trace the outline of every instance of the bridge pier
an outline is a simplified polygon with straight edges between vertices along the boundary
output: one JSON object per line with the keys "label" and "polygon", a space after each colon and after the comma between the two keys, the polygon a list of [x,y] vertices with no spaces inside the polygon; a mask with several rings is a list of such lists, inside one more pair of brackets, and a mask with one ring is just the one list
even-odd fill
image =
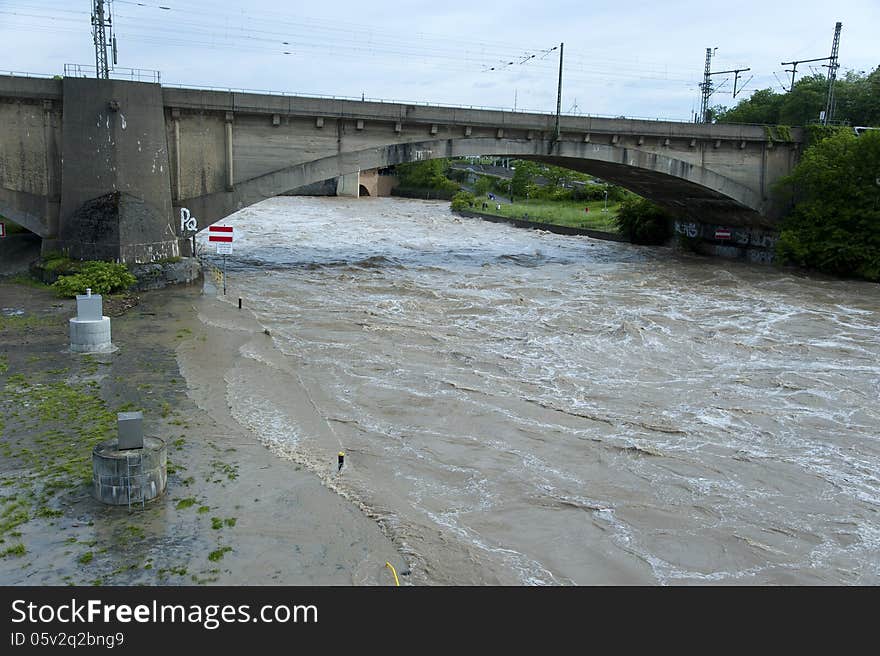
{"label": "bridge pier", "polygon": [[182,254],[172,215],[171,182],[162,91],[160,85],[125,81],[79,78],[64,78],[63,86],[61,205],[56,237],[44,240],[43,251],[60,250],[75,258],[114,260],[129,263],[145,263]]}
{"label": "bridge pier", "polygon": [[340,197],[347,197],[358,198],[360,194],[360,171],[343,175],[338,178],[337,184],[336,195]]}

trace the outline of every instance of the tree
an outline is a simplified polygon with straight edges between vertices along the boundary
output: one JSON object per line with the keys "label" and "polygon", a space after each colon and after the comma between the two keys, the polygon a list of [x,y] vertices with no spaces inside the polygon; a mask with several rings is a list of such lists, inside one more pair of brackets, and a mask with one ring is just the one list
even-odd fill
{"label": "tree", "polygon": [[539,172],[540,168],[537,163],[525,160],[517,160],[515,163],[515,169],[511,181],[511,192],[514,197],[525,198],[534,178]]}
{"label": "tree", "polygon": [[[741,101],[733,108],[713,107],[715,121],[725,123],[749,123],[795,125],[806,125],[819,119],[820,114],[825,108],[827,92],[827,80],[825,75],[815,74],[798,79],[789,93],[778,93],[769,88],[754,92],[751,97]],[[834,114],[834,120],[848,121],[852,125],[880,126],[880,66],[867,76],[864,72],[849,71],[838,79],[835,85],[836,108]]]}
{"label": "tree", "polygon": [[446,178],[446,172],[449,167],[449,161],[445,159],[435,159],[425,161],[400,164],[395,167],[402,187],[420,189],[448,189],[454,191],[458,189],[458,185]]}
{"label": "tree", "polygon": [[654,203],[644,198],[633,195],[621,202],[615,219],[619,232],[628,238],[631,242],[641,244],[663,244],[672,234],[673,216]]}
{"label": "tree", "polygon": [[478,196],[484,196],[492,187],[493,181],[490,177],[486,176],[477,176],[477,179],[474,185],[474,193]]}
{"label": "tree", "polygon": [[860,277],[880,282],[880,166],[880,131],[870,131],[858,137],[850,130],[842,129],[808,148],[791,174],[781,182],[795,201],[794,209],[783,223],[776,251],[783,261],[839,275]]}

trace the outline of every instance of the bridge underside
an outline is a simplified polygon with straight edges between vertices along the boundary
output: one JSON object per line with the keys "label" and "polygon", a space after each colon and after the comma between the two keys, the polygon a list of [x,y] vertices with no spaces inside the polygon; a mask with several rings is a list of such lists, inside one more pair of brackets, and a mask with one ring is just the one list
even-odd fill
{"label": "bridge underside", "polygon": [[359,171],[430,159],[474,155],[509,156],[543,162],[590,174],[620,185],[656,202],[684,219],[747,226],[772,225],[773,221],[767,214],[767,204],[756,191],[707,169],[674,158],[628,148],[617,148],[605,145],[537,140],[474,139],[469,138],[389,145],[322,158],[288,167],[236,184],[232,190],[183,199],[174,204],[190,209],[202,228],[249,205],[299,187]]}
{"label": "bridge underside", "polygon": [[608,162],[546,156],[525,156],[521,158],[562,167],[591,175],[623,187],[656,203],[676,216],[693,221],[722,224],[752,226],[771,225],[772,221],[757,211],[723,194],[685,179],[654,171]]}

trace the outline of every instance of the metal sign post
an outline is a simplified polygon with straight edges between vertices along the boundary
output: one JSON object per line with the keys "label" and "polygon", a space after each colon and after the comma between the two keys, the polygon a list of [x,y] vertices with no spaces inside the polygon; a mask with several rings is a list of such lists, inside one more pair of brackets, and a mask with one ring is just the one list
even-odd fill
{"label": "metal sign post", "polygon": [[217,254],[223,255],[223,294],[226,295],[227,291],[227,286],[226,282],[227,276],[227,255],[231,255],[233,251],[234,231],[233,226],[209,226],[209,242],[217,242]]}

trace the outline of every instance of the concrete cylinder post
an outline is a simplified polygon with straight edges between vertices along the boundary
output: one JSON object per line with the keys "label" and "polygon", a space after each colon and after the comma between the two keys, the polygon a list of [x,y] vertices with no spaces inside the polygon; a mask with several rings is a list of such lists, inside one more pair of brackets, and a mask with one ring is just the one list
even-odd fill
{"label": "concrete cylinder post", "polygon": [[102,311],[102,295],[92,294],[90,288],[85,295],[77,295],[77,316],[69,320],[70,340],[70,351],[80,353],[101,353],[113,350],[111,338],[111,322],[109,317],[103,316]]}
{"label": "concrete cylinder post", "polygon": [[167,484],[167,450],[166,443],[158,437],[143,437],[144,448],[120,449],[118,439],[105,440],[93,448],[93,494],[97,500],[110,505],[140,505],[158,498],[165,492]]}

